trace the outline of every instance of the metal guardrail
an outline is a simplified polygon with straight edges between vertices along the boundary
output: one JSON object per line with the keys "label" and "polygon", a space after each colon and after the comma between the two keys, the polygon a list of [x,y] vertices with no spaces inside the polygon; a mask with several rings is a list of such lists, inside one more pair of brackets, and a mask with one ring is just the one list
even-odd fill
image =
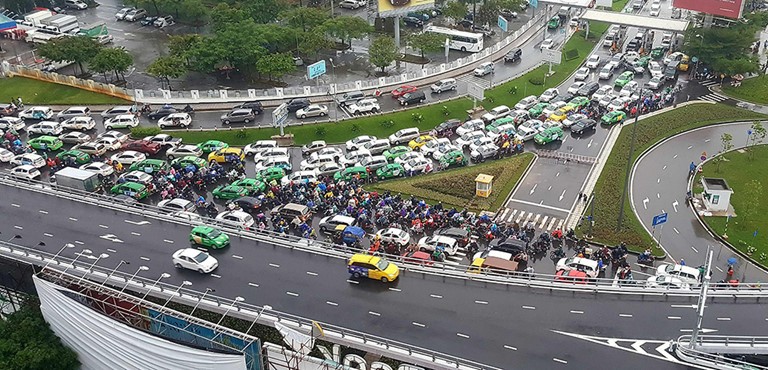
{"label": "metal guardrail", "polygon": [[677,339],[674,344],[674,352],[677,357],[689,363],[698,365],[714,369],[722,370],[762,369],[768,369],[768,367],[758,365],[733,358],[728,357],[718,354],[709,353],[701,351],[695,348],[689,348],[691,335],[684,335]]}
{"label": "metal guardrail", "polygon": [[[69,200],[158,220],[192,227],[204,224],[213,224],[232,236],[264,243],[269,245],[323,255],[330,258],[345,259],[355,253],[360,253],[365,251],[336,244],[308,239],[293,235],[282,234],[267,230],[246,230],[204,217],[198,222],[182,218],[169,213],[155,206],[141,203],[124,204],[116,202],[114,198],[95,193],[90,193],[42,181],[13,178],[5,171],[0,171],[0,184],[53,196]],[[502,270],[484,269],[476,273],[467,272],[470,266],[439,263],[429,266],[417,263],[398,255],[380,254],[385,258],[398,263],[402,270],[413,273],[485,283],[498,284],[556,291],[574,291],[597,294],[602,293],[636,295],[698,297],[698,290],[681,290],[647,287],[643,284],[627,285],[619,285],[615,279],[596,278],[585,281],[571,281],[555,280],[555,275],[545,274],[532,274]],[[735,287],[728,284],[710,284],[710,295],[714,297],[750,297],[759,298],[768,297],[768,289],[762,289],[762,285],[753,285],[741,284]]]}
{"label": "metal guardrail", "polygon": [[[43,266],[57,274],[70,274],[78,279],[82,277],[98,284],[102,284],[114,295],[114,291],[108,285],[123,287],[142,296],[147,294],[180,303],[196,306],[201,309],[227,313],[228,315],[272,326],[277,322],[308,332],[316,321],[302,317],[217,296],[210,293],[203,293],[135,275],[121,272],[88,263],[17,245],[8,242],[0,241],[0,255],[34,265]],[[410,363],[436,369],[459,369],[472,370],[479,369],[498,370],[498,368],[423,348],[330,324],[320,322],[323,329],[325,339],[341,344],[364,349]],[[133,295],[127,299],[136,299]]]}
{"label": "metal guardrail", "polygon": [[[768,353],[768,337],[744,336],[712,335],[698,335],[694,344],[695,348],[703,352],[711,352],[720,351],[718,353],[747,350],[750,353]],[[678,342],[682,345],[690,345],[692,336],[690,335],[684,335],[678,338]],[[737,354],[742,352],[733,352]]]}

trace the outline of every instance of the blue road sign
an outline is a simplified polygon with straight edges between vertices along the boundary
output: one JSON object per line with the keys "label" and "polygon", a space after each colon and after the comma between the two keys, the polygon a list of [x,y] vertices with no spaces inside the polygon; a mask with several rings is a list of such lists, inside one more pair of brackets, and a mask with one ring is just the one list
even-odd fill
{"label": "blue road sign", "polygon": [[309,80],[314,79],[326,73],[326,64],[325,60],[321,60],[308,66],[307,67],[307,74]]}
{"label": "blue road sign", "polygon": [[538,0],[528,0],[530,6],[534,7],[532,8],[537,8],[538,6]]}
{"label": "blue road sign", "polygon": [[668,214],[669,213],[663,213],[653,217],[653,219],[652,226],[656,226],[667,222]]}
{"label": "blue road sign", "polygon": [[508,22],[503,16],[499,15],[498,18],[497,25],[498,23],[499,28],[505,32],[508,32]]}

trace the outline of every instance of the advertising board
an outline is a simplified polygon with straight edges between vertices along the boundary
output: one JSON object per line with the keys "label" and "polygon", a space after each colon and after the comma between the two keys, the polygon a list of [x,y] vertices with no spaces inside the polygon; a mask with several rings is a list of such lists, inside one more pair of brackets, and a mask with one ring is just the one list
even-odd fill
{"label": "advertising board", "polygon": [[410,12],[435,8],[435,0],[378,0],[378,12],[380,17],[384,17],[403,16]]}
{"label": "advertising board", "polygon": [[741,18],[744,5],[744,0],[673,0],[673,7],[683,9],[724,17],[736,19]]}

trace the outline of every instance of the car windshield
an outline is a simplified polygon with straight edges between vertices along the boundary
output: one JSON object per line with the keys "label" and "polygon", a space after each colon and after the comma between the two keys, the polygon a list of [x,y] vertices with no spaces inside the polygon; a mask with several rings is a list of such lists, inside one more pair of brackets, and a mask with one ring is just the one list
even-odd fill
{"label": "car windshield", "polygon": [[211,230],[208,234],[208,237],[212,239],[214,239],[221,235],[222,234],[219,230],[213,229],[215,230]]}
{"label": "car windshield", "polygon": [[192,258],[196,261],[195,262],[199,264],[203,262],[209,258],[209,255],[206,253],[201,252],[196,255]]}
{"label": "car windshield", "polygon": [[387,269],[389,265],[389,262],[383,259],[380,259],[376,264],[376,265],[378,269],[383,271]]}

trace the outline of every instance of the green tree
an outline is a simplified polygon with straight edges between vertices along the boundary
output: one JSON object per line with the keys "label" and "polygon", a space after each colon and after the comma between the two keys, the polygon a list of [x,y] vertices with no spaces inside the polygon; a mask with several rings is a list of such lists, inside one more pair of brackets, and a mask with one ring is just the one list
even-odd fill
{"label": "green tree", "polygon": [[420,51],[422,58],[425,58],[425,52],[440,51],[444,46],[446,37],[435,33],[425,32],[423,33],[413,34],[408,37],[407,40],[408,45],[412,48]]}
{"label": "green tree", "polygon": [[267,49],[263,46],[265,42],[256,24],[252,21],[245,21],[238,24],[228,24],[218,31],[210,41],[201,47],[205,48],[214,45],[217,50],[215,54],[219,56],[218,67],[231,67],[239,69],[246,73],[251,71],[255,61],[268,54]]}
{"label": "green tree", "polygon": [[186,68],[185,63],[182,58],[174,55],[170,55],[168,56],[161,56],[154,60],[147,68],[146,72],[151,75],[159,79],[161,82],[162,87],[168,86],[166,87],[171,91],[170,78],[178,78],[182,76],[186,73]]}
{"label": "green tree", "polygon": [[759,200],[764,196],[761,182],[754,179],[745,184],[744,190],[741,195],[737,195],[747,200],[744,204],[743,209],[737,210],[738,214],[742,220],[740,223],[742,227],[746,227],[746,223],[751,220],[760,209],[760,204]]}
{"label": "green tree", "polygon": [[768,133],[760,121],[754,121],[750,128],[751,133],[748,137],[747,144],[747,151],[748,149],[750,159],[754,160],[754,152],[755,151],[751,150],[753,146],[761,144],[765,138]]}
{"label": "green tree", "polygon": [[486,0],[478,9],[474,21],[476,25],[480,26],[488,24],[489,25],[495,25],[497,22],[498,16],[502,9],[507,9],[515,12],[521,9],[521,5],[524,0]]}
{"label": "green tree", "polygon": [[104,74],[106,79],[106,72],[113,72],[117,81],[124,81],[124,73],[133,63],[133,59],[130,53],[123,48],[103,48],[96,54],[89,64],[93,71]]}
{"label": "green tree", "polygon": [[170,55],[179,57],[183,59],[187,66],[191,66],[191,52],[204,43],[206,39],[204,36],[197,34],[184,34],[180,35],[173,35],[169,36],[168,45]]}
{"label": "green tree", "polygon": [[719,172],[720,170],[721,163],[725,161],[724,154],[732,149],[733,147],[732,141],[733,139],[732,135],[728,133],[723,133],[720,138],[721,140],[721,150],[719,154],[714,159],[716,166],[716,171]]}
{"label": "green tree", "polygon": [[386,67],[390,65],[395,60],[398,51],[394,41],[395,40],[388,36],[381,36],[374,39],[369,46],[369,60],[372,65],[381,69],[382,74]]}
{"label": "green tree", "polygon": [[273,77],[279,79],[284,75],[295,70],[295,66],[292,55],[287,54],[269,54],[259,59],[256,63],[256,68],[259,73],[267,76],[270,81],[271,81]]}
{"label": "green tree", "polygon": [[72,37],[66,37],[54,40],[48,43],[40,45],[39,50],[41,56],[56,62],[69,61],[75,62],[78,66],[81,74],[85,72],[83,65],[92,59],[99,51],[102,47],[97,41],[87,36],[74,36]]}
{"label": "green tree", "polygon": [[331,47],[331,42],[328,40],[323,32],[319,30],[312,30],[307,32],[298,33],[298,51],[305,55],[316,55],[318,51]]}
{"label": "green tree", "polygon": [[280,13],[287,8],[287,3],[279,0],[249,0],[242,4],[246,4],[244,9],[248,11],[252,18],[256,23],[263,24],[269,23],[275,21]]}
{"label": "green tree", "polygon": [[755,41],[754,32],[750,33],[739,27],[727,28],[713,27],[711,28],[692,28],[687,32],[682,49],[686,54],[698,57],[701,61],[710,65],[714,71],[728,75],[758,71],[757,59],[750,51],[751,44]]}
{"label": "green tree", "polygon": [[351,40],[363,38],[372,32],[373,28],[367,21],[359,17],[347,16],[341,16],[332,18],[323,23],[322,27],[329,36],[337,38],[341,40],[342,46],[351,45]]}
{"label": "green tree", "polygon": [[449,1],[445,6],[442,11],[445,18],[451,19],[455,22],[457,22],[465,17],[467,13],[467,8],[466,4],[459,1]]}
{"label": "green tree", "polygon": [[7,316],[5,320],[0,319],[0,369],[27,370],[46,369],[55,370],[74,370],[80,367],[76,353],[62,344],[61,340],[52,331],[41,314],[38,301],[30,299],[20,310]]}
{"label": "green tree", "polygon": [[296,7],[282,12],[278,18],[289,27],[305,32],[313,29],[321,25],[329,19],[329,15],[327,11],[321,9],[309,7]]}
{"label": "green tree", "polygon": [[238,24],[242,22],[252,20],[250,14],[245,10],[231,6],[225,3],[220,3],[214,7],[211,13],[211,18],[214,31],[217,31],[222,28],[231,23]]}

